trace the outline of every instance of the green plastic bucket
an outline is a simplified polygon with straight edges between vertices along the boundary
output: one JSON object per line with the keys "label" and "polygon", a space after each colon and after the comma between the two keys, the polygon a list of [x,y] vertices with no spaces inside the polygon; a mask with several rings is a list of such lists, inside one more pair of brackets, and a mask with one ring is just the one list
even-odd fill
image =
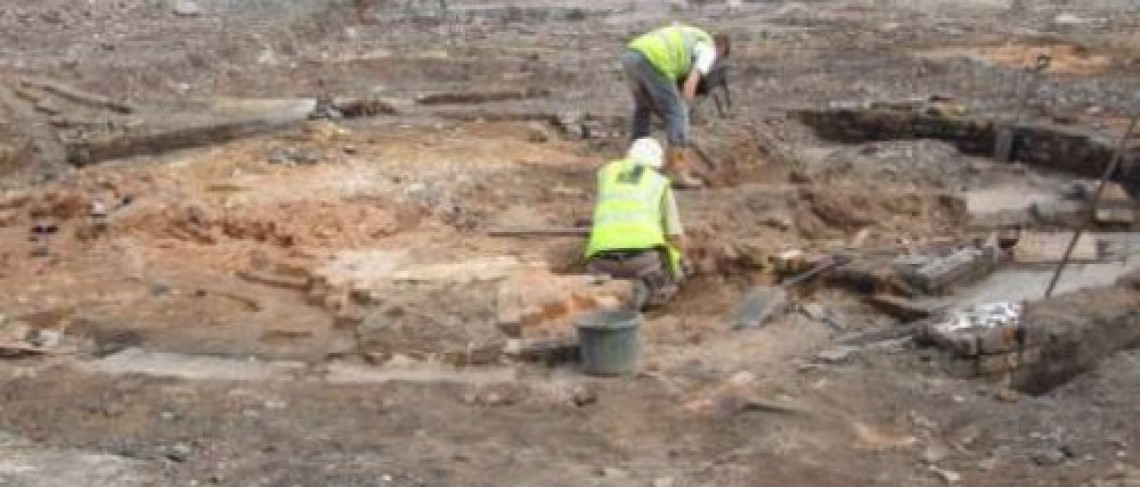
{"label": "green plastic bucket", "polygon": [[635,373],[637,367],[639,348],[639,330],[641,322],[641,315],[635,311],[621,310],[594,311],[579,318],[576,323],[582,370],[586,374],[598,376],[617,376]]}

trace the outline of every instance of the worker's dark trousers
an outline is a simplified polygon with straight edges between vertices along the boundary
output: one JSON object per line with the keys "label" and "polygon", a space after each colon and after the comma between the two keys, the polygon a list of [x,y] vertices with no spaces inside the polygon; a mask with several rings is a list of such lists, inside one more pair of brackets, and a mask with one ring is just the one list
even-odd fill
{"label": "worker's dark trousers", "polygon": [[682,276],[675,276],[669,271],[668,254],[664,250],[650,249],[639,251],[622,251],[609,254],[603,253],[591,258],[588,264],[589,270],[594,273],[607,275],[616,279],[627,279],[640,281],[646,286],[648,294],[635,304],[639,309],[647,305],[662,305],[678,292],[678,284]]}
{"label": "worker's dark trousers", "polygon": [[634,50],[627,50],[621,59],[629,86],[633,95],[635,106],[633,115],[631,136],[634,140],[651,135],[651,117],[654,112],[665,120],[667,140],[671,147],[685,147],[688,123],[688,109],[674,81],[666,78],[656,70],[644,55]]}

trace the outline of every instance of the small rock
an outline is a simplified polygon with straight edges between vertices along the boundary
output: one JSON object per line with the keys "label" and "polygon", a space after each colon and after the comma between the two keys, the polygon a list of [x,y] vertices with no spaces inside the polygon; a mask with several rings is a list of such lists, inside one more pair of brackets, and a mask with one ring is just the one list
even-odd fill
{"label": "small rock", "polygon": [[843,347],[841,346],[820,352],[816,357],[818,361],[829,364],[838,364],[846,362],[850,357],[854,353],[855,349],[851,347]]}
{"label": "small rock", "polygon": [[922,461],[929,464],[934,464],[940,462],[945,459],[950,455],[951,451],[946,445],[939,441],[935,441],[926,446],[921,455]]}
{"label": "small rock", "polygon": [[1053,22],[1056,25],[1076,25],[1081,24],[1087,21],[1071,13],[1065,12],[1054,17]]}
{"label": "small rock", "polygon": [[270,150],[267,156],[267,159],[270,164],[283,165],[293,165],[293,156],[290,150],[283,148],[275,148]]}
{"label": "small rock", "polygon": [[311,165],[319,163],[323,160],[324,156],[319,150],[311,148],[304,148],[296,151],[293,155],[293,160],[299,164]]}
{"label": "small rock", "polygon": [[604,467],[599,472],[602,477],[610,479],[625,479],[629,477],[629,473],[626,471],[619,468],[611,467]]}
{"label": "small rock", "polygon": [[1036,465],[1041,466],[1054,466],[1062,463],[1066,458],[1065,453],[1059,449],[1044,449],[1032,453],[1031,458]]}
{"label": "small rock", "polygon": [[168,448],[167,447],[164,457],[172,461],[180,463],[187,461],[192,451],[191,447],[184,443],[180,443]]}
{"label": "small rock", "polygon": [[728,383],[734,386],[741,387],[746,386],[755,382],[756,378],[755,374],[748,371],[741,371],[734,374],[729,378]]}
{"label": "small rock", "polygon": [[807,184],[812,182],[812,177],[805,172],[801,170],[792,170],[789,174],[789,182],[796,184]]}
{"label": "small rock", "polygon": [[583,385],[577,385],[572,390],[572,402],[575,406],[582,407],[597,403],[598,399],[597,393],[590,388]]}
{"label": "small rock", "polygon": [[960,474],[956,472],[935,467],[930,467],[931,471],[948,484],[955,484],[962,481],[962,477]]}
{"label": "small rock", "polygon": [[651,487],[673,487],[677,484],[675,478],[671,477],[662,477],[654,480]]}
{"label": "small rock", "polygon": [[1021,400],[1021,394],[1013,389],[1005,388],[1001,388],[994,393],[994,397],[1000,401],[1010,403],[1015,403]]}
{"label": "small rock", "polygon": [[996,468],[999,461],[997,457],[989,457],[978,462],[977,466],[978,470],[985,471],[990,471]]}
{"label": "small rock", "polygon": [[408,369],[416,366],[420,363],[409,356],[401,354],[394,354],[385,362],[385,366],[394,369]]}
{"label": "small rock", "polygon": [[200,5],[193,0],[176,0],[173,6],[172,10],[176,15],[183,16],[197,16],[202,14],[202,9]]}
{"label": "small rock", "polygon": [[532,122],[527,125],[527,141],[534,143],[544,143],[550,141],[552,137],[550,130],[546,125],[540,122]]}
{"label": "small rock", "polygon": [[57,346],[62,342],[63,334],[56,330],[40,329],[38,330],[34,330],[29,334],[28,341],[35,346],[42,348],[53,348]]}
{"label": "small rock", "polygon": [[152,295],[157,296],[163,296],[171,294],[173,290],[171,286],[165,283],[159,282],[151,283],[150,287],[150,291]]}

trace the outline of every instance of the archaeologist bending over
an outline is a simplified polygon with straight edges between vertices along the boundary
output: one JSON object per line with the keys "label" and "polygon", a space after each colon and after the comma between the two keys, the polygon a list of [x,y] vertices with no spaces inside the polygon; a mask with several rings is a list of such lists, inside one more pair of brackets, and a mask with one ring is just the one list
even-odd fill
{"label": "archaeologist bending over", "polygon": [[683,275],[681,263],[683,248],[683,231],[676,202],[668,178],[658,172],[663,164],[663,149],[657,141],[651,138],[640,138],[633,143],[626,158],[605,164],[597,173],[597,192],[592,225],[586,256],[591,271],[620,279],[632,279],[638,281],[634,305],[639,309],[649,305],[660,305],[673,296]]}
{"label": "archaeologist bending over", "polygon": [[674,184],[682,188],[699,187],[703,183],[689,171],[687,151],[688,143],[689,107],[695,99],[701,78],[709,75],[718,59],[727,58],[730,52],[730,44],[727,36],[719,34],[714,38],[701,29],[679,24],[675,24],[656,30],[637,38],[630,43],[622,61],[635,102],[632,125],[632,136],[634,140],[650,135],[651,115],[656,112],[665,122],[669,147],[668,170],[673,176]]}

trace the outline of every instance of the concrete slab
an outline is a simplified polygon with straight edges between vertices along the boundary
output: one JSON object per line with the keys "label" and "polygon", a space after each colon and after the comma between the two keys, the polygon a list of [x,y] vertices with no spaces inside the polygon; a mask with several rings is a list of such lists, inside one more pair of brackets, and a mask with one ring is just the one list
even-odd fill
{"label": "concrete slab", "polygon": [[391,275],[391,279],[399,281],[428,282],[458,282],[463,283],[477,281],[488,281],[501,279],[521,271],[530,270],[541,270],[545,268],[545,263],[525,262],[513,256],[492,256],[478,258],[452,263],[420,264],[407,265],[397,270]]}
{"label": "concrete slab", "polygon": [[[518,381],[518,370],[508,367],[489,367],[467,368],[450,366],[445,364],[411,361],[374,366],[331,363],[319,373],[309,371],[303,363],[288,361],[262,361],[231,358],[146,351],[141,349],[129,349],[120,353],[82,365],[89,371],[114,375],[133,374],[190,380],[253,381],[293,381],[305,378],[311,380],[343,384],[402,382],[484,384]],[[4,463],[0,459],[0,485],[10,485],[3,483]]]}
{"label": "concrete slab", "polygon": [[454,262],[434,262],[430,263],[412,262],[407,251],[375,250],[352,250],[338,253],[332,261],[317,270],[314,274],[330,283],[350,283],[357,288],[378,288],[393,282],[436,282],[463,283],[498,280],[523,271],[545,269],[545,263],[524,261],[514,256],[496,256],[480,257]]}
{"label": "concrete slab", "polygon": [[350,364],[329,364],[326,375],[321,379],[327,382],[345,384],[401,382],[430,383],[454,383],[479,385],[514,382],[520,380],[517,369],[509,367],[476,367],[468,368],[452,367],[441,364],[430,364],[426,363],[408,367],[400,366],[370,367]]}
{"label": "concrete slab", "polygon": [[255,381],[274,380],[290,380],[305,367],[303,363],[279,361],[269,362],[231,358],[147,351],[142,349],[132,348],[93,362],[84,363],[83,367],[92,372],[120,375],[125,374],[137,374],[193,380]]}
{"label": "concrete slab", "polygon": [[1005,185],[965,192],[968,213],[975,224],[1008,225],[1030,221],[1030,211],[1033,206],[1040,203],[1049,203],[1059,200],[1058,196],[1048,191],[1026,187],[1022,185]]}
{"label": "concrete slab", "polygon": [[[961,289],[956,293],[957,303],[956,308],[972,306],[1001,301],[1041,300],[1056,268],[1052,266],[1038,268],[1009,268],[1001,270],[975,285]],[[1079,290],[1112,285],[1121,276],[1140,269],[1140,257],[1132,256],[1122,261],[1071,265],[1067,267],[1058,284],[1055,295],[1067,294]]]}

